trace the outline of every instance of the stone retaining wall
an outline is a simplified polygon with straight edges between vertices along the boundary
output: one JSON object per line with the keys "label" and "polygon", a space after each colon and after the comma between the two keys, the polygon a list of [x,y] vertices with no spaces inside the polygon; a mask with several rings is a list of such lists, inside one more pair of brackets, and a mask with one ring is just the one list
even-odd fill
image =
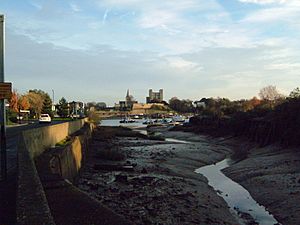
{"label": "stone retaining wall", "polygon": [[58,142],[62,140],[82,127],[86,121],[85,119],[69,122],[63,123],[51,126],[42,127],[37,129],[27,130],[23,132],[20,138],[18,148],[18,175],[17,198],[17,223],[23,225],[41,225],[45,224],[50,225],[55,224],[52,217],[42,185],[33,160],[47,149],[53,146]]}

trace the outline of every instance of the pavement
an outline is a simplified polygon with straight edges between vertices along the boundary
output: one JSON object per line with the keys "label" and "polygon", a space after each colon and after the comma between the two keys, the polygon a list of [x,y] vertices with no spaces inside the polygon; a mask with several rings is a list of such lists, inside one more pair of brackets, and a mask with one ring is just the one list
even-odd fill
{"label": "pavement", "polygon": [[17,174],[17,151],[18,141],[21,133],[26,130],[33,129],[45,126],[62,123],[67,121],[54,121],[50,124],[39,124],[38,122],[27,124],[23,124],[11,126],[7,127],[6,137],[7,149],[7,180],[4,181],[1,176],[0,181],[0,225],[12,225],[16,223],[16,196]]}

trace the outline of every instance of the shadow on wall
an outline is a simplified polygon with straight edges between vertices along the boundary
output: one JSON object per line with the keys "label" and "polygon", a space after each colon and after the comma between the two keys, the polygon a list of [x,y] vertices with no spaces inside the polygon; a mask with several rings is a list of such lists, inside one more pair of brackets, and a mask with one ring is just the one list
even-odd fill
{"label": "shadow on wall", "polygon": [[54,175],[58,176],[64,179],[68,179],[72,183],[77,176],[87,156],[88,152],[88,142],[92,136],[92,132],[94,125],[90,124],[86,124],[82,129],[74,133],[71,137],[67,139],[69,141],[63,142],[62,146],[51,147],[38,157],[36,159],[36,165],[40,175],[45,179]]}

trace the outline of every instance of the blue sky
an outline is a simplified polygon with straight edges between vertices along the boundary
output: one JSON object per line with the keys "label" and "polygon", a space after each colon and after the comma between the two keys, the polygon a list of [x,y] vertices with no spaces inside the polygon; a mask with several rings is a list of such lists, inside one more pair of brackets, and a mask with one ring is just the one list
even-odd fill
{"label": "blue sky", "polygon": [[249,98],[257,95],[259,89],[267,85],[275,85],[282,93],[287,94],[300,84],[300,0],[125,0],[63,0],[0,0],[0,12],[6,16],[6,80],[12,81],[15,89],[22,93],[30,89],[39,88],[50,93],[53,88],[57,99],[63,96],[69,100],[94,101],[104,101],[111,105],[124,97],[128,88],[137,100],[144,102],[149,88],[156,90],[164,88],[166,101],[174,96],[181,98],[194,100],[204,97],[227,97],[231,99]]}

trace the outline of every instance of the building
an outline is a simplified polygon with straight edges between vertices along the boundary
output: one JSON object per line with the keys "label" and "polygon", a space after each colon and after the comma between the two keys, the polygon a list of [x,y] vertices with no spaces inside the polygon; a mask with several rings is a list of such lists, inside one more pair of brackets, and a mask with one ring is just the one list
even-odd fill
{"label": "building", "polygon": [[131,94],[130,96],[129,90],[128,88],[127,93],[125,99],[125,101],[119,101],[119,104],[114,105],[119,107],[119,110],[124,111],[132,110],[133,104],[137,103],[137,102]]}
{"label": "building", "polygon": [[155,92],[151,89],[149,89],[149,95],[150,96],[146,97],[146,103],[159,103],[163,102],[163,89],[161,89],[157,92]]}
{"label": "building", "polygon": [[205,102],[203,101],[195,101],[194,103],[195,107],[200,108],[200,107],[205,108],[206,106]]}
{"label": "building", "polygon": [[73,102],[69,102],[68,105],[69,110],[69,114],[74,117],[80,117],[84,115],[84,103],[82,102],[71,101]]}

